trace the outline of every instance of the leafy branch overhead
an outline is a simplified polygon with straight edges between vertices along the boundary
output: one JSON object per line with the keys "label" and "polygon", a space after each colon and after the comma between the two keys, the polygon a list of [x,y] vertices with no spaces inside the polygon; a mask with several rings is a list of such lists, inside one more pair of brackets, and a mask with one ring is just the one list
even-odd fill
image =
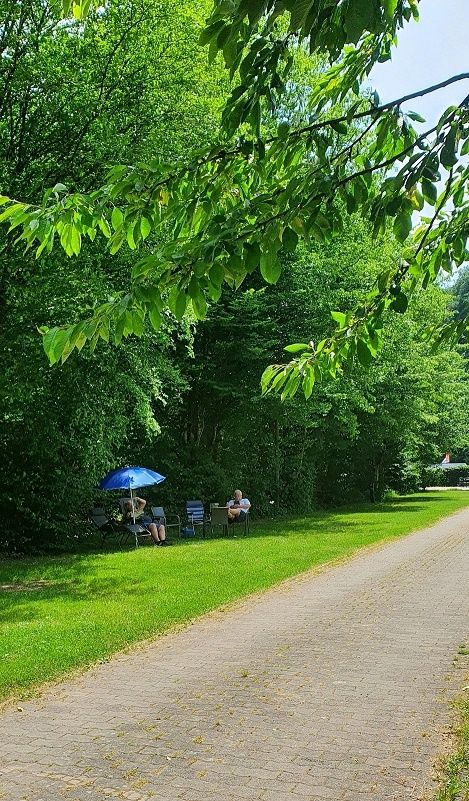
{"label": "leafy branch overhead", "polygon": [[[64,361],[74,349],[81,350],[88,341],[93,350],[99,339],[116,342],[131,334],[142,335],[147,319],[157,330],[168,310],[180,320],[190,305],[196,318],[204,318],[208,303],[218,300],[224,283],[237,288],[249,273],[259,270],[266,283],[275,283],[281,274],[283,254],[294,251],[299,240],[326,242],[343,229],[346,215],[357,212],[369,221],[377,242],[389,225],[402,245],[402,262],[381,275],[359,309],[334,313],[335,330],[319,343],[297,343],[286,348],[293,358],[288,364],[268,367],[263,376],[263,391],[277,390],[287,399],[301,387],[308,398],[317,379],[338,374],[353,358],[367,366],[382,347],[383,316],[388,309],[404,313],[411,295],[467,259],[469,151],[468,73],[450,77],[446,81],[385,104],[361,89],[375,62],[388,60],[400,29],[419,12],[417,0],[217,0],[200,40],[212,60],[221,52],[234,86],[223,111],[220,145],[195,154],[183,164],[152,163],[113,167],[103,185],[90,193],[73,192],[58,183],[36,206],[2,197],[3,211],[0,216],[17,243],[34,249],[37,257],[51,252],[56,241],[69,256],[79,255],[85,239],[103,238],[111,255],[123,247],[139,251],[127,293],[119,293],[95,309],[88,320],[44,331],[44,346],[51,362]],[[307,49],[327,63],[316,79],[301,120],[285,111],[282,102],[288,91],[296,56]],[[401,111],[403,103],[452,83],[461,83],[461,104],[445,110],[436,125],[425,126],[419,114]],[[461,336],[466,326],[465,319],[442,328],[436,335],[440,339]],[[82,19],[90,5],[86,2],[68,4],[64,10]],[[415,214],[421,219],[414,230]]]}

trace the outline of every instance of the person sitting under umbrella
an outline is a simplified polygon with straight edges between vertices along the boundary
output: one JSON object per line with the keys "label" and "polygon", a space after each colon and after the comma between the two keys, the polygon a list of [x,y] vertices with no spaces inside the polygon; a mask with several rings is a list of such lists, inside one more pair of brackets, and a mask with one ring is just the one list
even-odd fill
{"label": "person sitting under umbrella", "polygon": [[145,527],[149,532],[156,546],[160,546],[167,545],[165,528],[163,524],[156,524],[150,516],[145,514],[144,509],[147,501],[143,499],[135,496],[131,499],[126,499],[123,503],[123,513],[125,522],[137,522]]}

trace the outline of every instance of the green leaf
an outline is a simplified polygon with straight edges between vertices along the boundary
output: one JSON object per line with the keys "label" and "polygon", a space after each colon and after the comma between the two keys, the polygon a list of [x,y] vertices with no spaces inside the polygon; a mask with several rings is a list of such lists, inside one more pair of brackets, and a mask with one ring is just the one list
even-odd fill
{"label": "green leaf", "polygon": [[209,271],[209,277],[212,283],[217,287],[221,287],[224,279],[225,272],[223,266],[219,262],[215,262],[212,266]]}
{"label": "green leaf", "polygon": [[297,234],[302,237],[307,238],[308,234],[307,230],[306,230],[304,221],[301,217],[297,216],[290,221],[290,225]]}
{"label": "green leaf", "polygon": [[124,313],[124,335],[126,337],[134,332],[134,321],[132,312],[127,308]]}
{"label": "green leaf", "polygon": [[104,217],[99,217],[97,222],[99,227],[103,234],[107,239],[111,239],[111,231],[109,225],[107,221]]}
{"label": "green leaf", "polygon": [[297,369],[293,368],[284,386],[281,396],[281,401],[294,397],[300,385],[302,379]]}
{"label": "green leaf", "polygon": [[136,222],[130,224],[129,228],[127,229],[126,236],[127,242],[131,250],[135,250],[136,248],[136,244],[134,236],[134,231],[136,226]]}
{"label": "green leaf", "polygon": [[346,327],[345,326],[347,322],[347,315],[343,313],[336,311],[331,311],[331,316],[334,321],[338,323],[338,324],[340,328]]}
{"label": "green leaf", "polygon": [[111,224],[115,232],[122,227],[124,218],[122,211],[119,208],[115,207],[114,208],[111,215]]}
{"label": "green leaf", "polygon": [[209,278],[207,289],[207,293],[211,300],[216,302],[220,299],[222,292],[221,288],[212,283]]}
{"label": "green leaf", "polygon": [[250,24],[254,24],[260,17],[264,10],[265,0],[250,0],[246,4],[248,17]]}
{"label": "green leaf", "polygon": [[225,67],[229,68],[233,66],[236,60],[238,53],[236,42],[232,39],[230,37],[223,47],[223,54],[225,62]]}
{"label": "green leaf", "polygon": [[355,180],[352,185],[352,189],[357,206],[366,202],[368,198],[368,188],[364,180],[363,176],[358,176]]}
{"label": "green leaf", "polygon": [[81,248],[81,234],[75,226],[72,226],[71,232],[71,236],[70,241],[72,250],[75,255],[79,255]]}
{"label": "green leaf", "polygon": [[150,321],[155,331],[158,331],[161,325],[162,319],[161,313],[157,307],[153,306],[149,311],[149,315]]}
{"label": "green leaf", "polygon": [[435,205],[437,199],[438,193],[437,188],[434,183],[427,178],[423,178],[421,184],[422,189],[422,193],[426,201],[432,205]]}
{"label": "green leaf", "polygon": [[80,352],[84,346],[86,342],[86,337],[84,331],[85,324],[83,322],[76,325],[73,329],[71,335],[69,339],[69,344],[72,349],[75,348]]}
{"label": "green leaf", "polygon": [[60,243],[62,247],[66,253],[69,257],[73,255],[73,251],[71,242],[72,236],[73,227],[71,224],[67,224],[63,227],[60,238]]}
{"label": "green leaf", "polygon": [[403,211],[396,217],[393,228],[394,234],[398,240],[398,241],[403,242],[406,240],[412,229],[412,216],[407,211]]}
{"label": "green leaf", "polygon": [[372,32],[375,30],[377,19],[375,0],[349,0],[345,14],[345,28],[349,42],[357,43],[361,36],[365,30]]}
{"label": "green leaf", "polygon": [[398,0],[382,0],[382,4],[384,8],[385,15],[388,21],[392,21],[396,10],[398,5]]}
{"label": "green leaf", "polygon": [[149,221],[147,217],[143,216],[142,217],[140,221],[140,229],[143,241],[144,240],[145,240],[151,232],[152,228],[151,222]]}
{"label": "green leaf", "polygon": [[456,126],[452,126],[449,133],[446,138],[445,143],[440,155],[440,162],[446,169],[450,169],[457,163],[456,142],[457,128]]}
{"label": "green leaf", "polygon": [[186,309],[187,303],[187,296],[186,291],[182,290],[178,292],[175,302],[174,312],[177,319],[180,320],[183,318]]}
{"label": "green leaf", "polygon": [[110,328],[110,323],[109,318],[104,318],[99,327],[99,335],[106,343],[109,342]]}
{"label": "green leaf", "polygon": [[261,387],[264,394],[267,390],[269,385],[274,377],[278,372],[278,367],[270,365],[265,368],[261,377]]}
{"label": "green leaf", "polygon": [[255,102],[252,107],[249,116],[249,120],[253,129],[257,136],[260,136],[261,112],[261,106],[259,102]]}
{"label": "green leaf", "polygon": [[61,357],[66,344],[69,338],[70,330],[67,328],[55,327],[46,331],[43,337],[43,347],[45,352],[49,359],[49,362],[51,366],[59,361]]}
{"label": "green leaf", "polygon": [[122,339],[124,331],[125,319],[125,314],[121,314],[117,321],[115,326],[114,339],[115,345],[119,345]]}
{"label": "green leaf", "polygon": [[307,15],[312,4],[312,0],[294,0],[294,3],[289,3],[288,7],[291,13],[290,27],[290,31],[298,31],[301,27],[306,18]]}
{"label": "green leaf", "polygon": [[209,43],[221,30],[225,24],[223,20],[219,20],[206,27],[201,33],[199,39],[199,45],[203,46]]}
{"label": "green leaf", "polygon": [[196,276],[193,274],[191,277],[188,288],[188,292],[190,297],[192,298],[196,296],[199,292],[200,291],[200,287],[199,282]]}
{"label": "green leaf", "polygon": [[311,365],[307,365],[305,370],[305,374],[303,378],[303,390],[306,401],[311,395],[314,387],[315,379],[315,373],[314,369]]}
{"label": "green leaf", "polygon": [[205,275],[207,271],[207,265],[203,260],[199,260],[194,264],[193,269],[194,275],[198,277],[199,278]]}
{"label": "green leaf", "polygon": [[367,343],[361,339],[357,339],[357,353],[358,359],[361,365],[368,368],[371,364],[373,359],[372,354],[369,348]]}
{"label": "green leaf", "polygon": [[424,208],[424,199],[422,195],[415,186],[411,192],[410,192],[408,196],[413,208],[420,211]]}
{"label": "green leaf", "polygon": [[124,232],[122,228],[114,233],[111,238],[109,242],[109,251],[112,255],[116,254],[122,245],[124,238]]}
{"label": "green leaf", "polygon": [[88,13],[91,4],[91,0],[74,0],[72,6],[73,16],[79,21],[85,19]]}
{"label": "green leaf", "polygon": [[391,270],[386,270],[381,272],[378,276],[377,281],[379,292],[383,292],[387,289],[388,285],[392,272]]}
{"label": "green leaf", "polygon": [[143,312],[139,309],[133,309],[132,313],[133,327],[133,332],[136,336],[141,337],[144,331],[144,316]]}
{"label": "green leaf", "polygon": [[407,116],[414,121],[422,123],[426,122],[425,118],[416,112],[412,111],[408,111],[410,112],[407,112]]}
{"label": "green leaf", "polygon": [[0,223],[7,219],[20,212],[26,211],[25,210],[30,207],[20,203],[15,203],[0,214]]}
{"label": "green leaf", "polygon": [[291,353],[297,353],[306,351],[311,349],[311,345],[304,343],[295,343],[289,345],[285,347],[284,348],[285,351]]}
{"label": "green leaf", "polygon": [[340,134],[347,134],[349,129],[346,123],[342,121],[335,121],[335,120],[330,122],[330,127],[335,131]]}
{"label": "green leaf", "polygon": [[191,298],[193,309],[196,316],[198,320],[204,319],[206,315],[207,311],[207,304],[205,296],[200,290],[195,296]]}
{"label": "green leaf", "polygon": [[283,249],[287,252],[291,252],[295,251],[299,240],[299,238],[297,234],[292,228],[288,227],[284,229],[282,236],[282,245]]}
{"label": "green leaf", "polygon": [[[140,278],[148,276],[155,268],[158,263],[158,258],[155,254],[151,254],[141,259],[133,266],[132,271],[132,279],[137,280]],[[121,235],[123,236],[123,232],[121,231]]]}
{"label": "green leaf", "polygon": [[408,299],[406,294],[400,291],[396,296],[391,304],[390,308],[394,311],[401,314],[405,313],[408,307]]}
{"label": "green leaf", "polygon": [[358,202],[355,196],[347,192],[345,196],[347,213],[350,214],[354,213],[357,210],[358,206]]}
{"label": "green leaf", "polygon": [[281,273],[281,264],[276,254],[273,254],[272,251],[268,251],[261,254],[260,261],[260,269],[262,276],[267,283],[274,284],[278,281]]}
{"label": "green leaf", "polygon": [[260,258],[260,248],[258,242],[251,243],[247,242],[244,244],[245,256],[245,266],[247,271],[250,272],[254,271],[259,266]]}

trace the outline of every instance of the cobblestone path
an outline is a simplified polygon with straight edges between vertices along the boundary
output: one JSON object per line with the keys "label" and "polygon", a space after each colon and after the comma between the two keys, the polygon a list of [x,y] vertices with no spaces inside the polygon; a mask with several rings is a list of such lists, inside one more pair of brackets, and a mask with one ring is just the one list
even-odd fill
{"label": "cobblestone path", "polygon": [[449,720],[448,699],[463,678],[463,656],[453,665],[453,658],[469,633],[469,508],[425,530],[356,557],[342,565],[295,579],[228,610],[210,615],[131,654],[119,656],[73,680],[58,685],[38,700],[24,703],[22,713],[14,706],[0,714],[0,798],[10,801],[99,801],[110,798],[134,801],[250,801],[397,801],[421,799],[432,789],[432,762],[442,747]]}

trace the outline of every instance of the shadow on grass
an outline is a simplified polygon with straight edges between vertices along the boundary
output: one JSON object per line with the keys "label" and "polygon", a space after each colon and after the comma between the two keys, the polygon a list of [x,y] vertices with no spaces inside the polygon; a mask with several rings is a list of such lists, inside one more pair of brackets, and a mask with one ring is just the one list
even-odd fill
{"label": "shadow on grass", "polygon": [[[347,524],[344,517],[360,514],[386,514],[396,512],[418,513],[428,504],[439,504],[447,501],[447,497],[418,495],[393,498],[375,504],[363,503],[341,507],[317,509],[313,513],[294,518],[290,515],[251,520],[251,531],[248,538],[288,535],[302,530],[306,527],[310,529],[307,533],[313,535],[339,522],[342,530],[348,527],[360,527],[363,521],[357,520]],[[109,555],[135,551],[131,540],[123,547],[115,540],[109,540],[103,544],[100,537],[96,535],[87,539],[82,550],[72,553],[64,553],[16,558],[5,558],[0,566],[0,583],[14,581],[15,573],[19,576],[18,581],[27,580],[28,567],[37,579],[37,568],[46,565],[66,568],[88,559],[105,558]],[[226,536],[216,531],[212,534],[208,532],[205,538],[199,534],[193,538],[171,538],[171,547],[190,547],[198,543],[225,540],[245,537],[241,526],[236,526]],[[156,548],[155,557],[160,552]]]}
{"label": "shadow on grass", "polygon": [[[86,601],[91,597],[99,599],[116,595],[116,585],[123,597],[149,593],[145,582],[139,586],[140,575],[135,561],[129,562],[129,572],[127,576],[119,560],[136,551],[130,546],[123,550],[116,546],[83,553],[46,557],[29,557],[22,560],[5,560],[0,570],[0,621],[7,622],[34,620],[41,617],[41,606],[56,599],[72,603]],[[367,530],[366,521],[356,516],[375,514],[389,515],[395,512],[418,514],[430,504],[439,505],[447,497],[418,495],[391,499],[375,505],[363,504],[327,510],[318,510],[311,515],[294,519],[290,517],[251,521],[251,533],[245,536],[241,525],[225,536],[218,535],[174,540],[171,549],[151,549],[156,561],[164,554],[185,554],[181,561],[176,558],[173,563],[176,569],[185,570],[191,548],[199,548],[205,544],[250,542],[274,537],[286,538],[300,534],[311,540],[323,538],[326,533],[329,539],[360,534],[364,542],[370,539],[377,540],[375,528]],[[101,564],[107,576],[92,575],[100,572]],[[148,546],[141,546],[146,553]]]}
{"label": "shadow on grass", "polygon": [[411,511],[418,505],[433,504],[437,504],[443,502],[447,502],[448,498],[440,496],[424,495],[420,494],[414,497],[410,496],[406,496],[403,498],[391,498],[385,501],[374,504],[365,505],[361,505],[364,511],[372,513],[379,511],[400,511],[403,509]]}

